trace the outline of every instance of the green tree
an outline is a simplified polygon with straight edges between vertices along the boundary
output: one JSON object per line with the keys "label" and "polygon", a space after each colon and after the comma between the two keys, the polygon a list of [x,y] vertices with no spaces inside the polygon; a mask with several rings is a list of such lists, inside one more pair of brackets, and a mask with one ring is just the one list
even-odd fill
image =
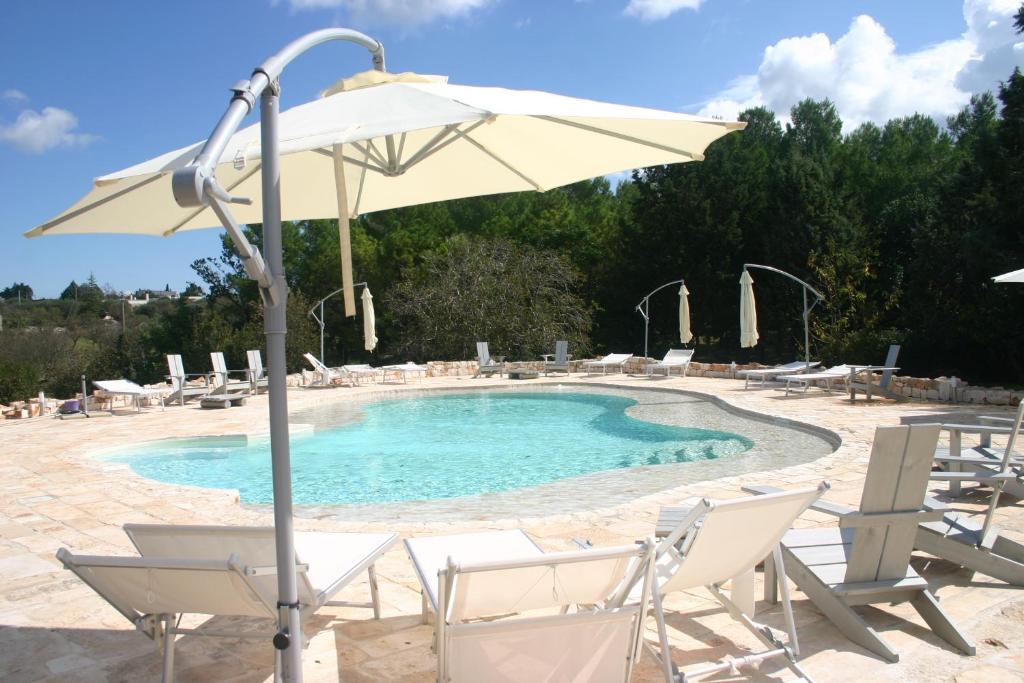
{"label": "green tree", "polygon": [[424,255],[421,267],[411,271],[382,297],[394,320],[394,339],[391,343],[399,353],[419,359],[467,359],[475,356],[475,341],[487,340],[494,355],[507,355],[513,358],[534,358],[550,350],[556,340],[568,340],[575,355],[586,353],[592,312],[576,291],[580,276],[565,258],[553,252],[515,244],[503,239],[455,237],[445,242],[442,247]]}
{"label": "green tree", "polygon": [[0,291],[0,299],[9,300],[31,301],[33,297],[33,290],[28,284],[17,282]]}

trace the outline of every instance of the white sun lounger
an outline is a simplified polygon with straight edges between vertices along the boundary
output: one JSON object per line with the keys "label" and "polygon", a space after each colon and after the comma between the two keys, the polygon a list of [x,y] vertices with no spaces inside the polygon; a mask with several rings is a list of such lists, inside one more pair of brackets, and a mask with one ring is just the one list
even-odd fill
{"label": "white sun lounger", "polygon": [[383,372],[382,381],[386,381],[388,373],[394,373],[402,378],[403,383],[408,383],[408,375],[413,374],[418,375],[422,378],[426,376],[428,369],[427,365],[421,365],[410,362],[403,364],[387,365],[380,368]]}
{"label": "white sun lounger", "polygon": [[[810,681],[810,677],[796,662],[799,649],[789,596],[783,572],[774,577],[765,576],[765,583],[776,579],[782,592],[783,608],[788,634],[788,642],[783,642],[770,628],[754,621],[754,567],[770,555],[782,567],[779,542],[799,516],[829,488],[826,482],[819,486],[774,494],[719,501],[702,499],[688,511],[672,532],[659,543],[656,552],[655,581],[651,590],[661,652],[645,643],[661,666],[666,683],[676,683],[760,663],[778,656],[801,680]],[[726,609],[731,617],[744,626],[769,649],[681,671],[672,661],[662,598],[666,593],[689,590],[704,586]],[[728,596],[720,588],[728,581],[732,581]]]}
{"label": "white sun lounger", "polygon": [[796,361],[774,367],[758,369],[744,370],[739,373],[745,377],[745,384],[744,389],[749,388],[751,382],[757,382],[759,386],[764,386],[765,382],[774,380],[784,375],[800,374],[820,365],[820,361],[814,361],[810,362],[802,361]]}
{"label": "white sun lounger", "polygon": [[[653,567],[653,541],[621,547],[544,554],[521,530],[501,531],[406,539],[405,544],[422,586],[425,612],[428,606],[435,617],[439,683],[491,681],[506,683],[533,683],[537,681],[593,681],[603,683],[627,683],[640,649]],[[643,599],[632,605],[623,605],[628,588],[638,584]],[[586,606],[570,612],[572,606]]]}
{"label": "white sun lounger", "polygon": [[777,380],[785,382],[785,387],[786,395],[788,396],[793,384],[801,385],[805,393],[812,383],[817,382],[823,382],[828,393],[832,392],[832,383],[838,379],[848,379],[850,375],[850,367],[844,364],[831,367],[822,371],[811,373],[780,375]]}
{"label": "white sun lounger", "polygon": [[[130,524],[123,528],[140,553],[141,557],[107,557],[75,555],[61,547],[56,557],[163,650],[163,682],[173,681],[174,642],[176,634],[270,638],[274,630],[261,633],[181,628],[176,624],[180,614],[199,614],[277,618],[276,560],[273,527],[253,527],[154,525]],[[378,619],[380,612],[374,568],[375,561],[398,541],[397,534],[379,534],[296,532],[296,562],[299,573],[299,598],[304,619],[324,605],[372,607]],[[369,572],[371,603],[345,603],[332,601],[333,596],[364,571]]]}
{"label": "white sun lounger", "polygon": [[310,353],[305,353],[304,357],[314,369],[316,379],[313,383],[313,386],[326,387],[332,386],[336,380],[343,382],[347,381],[350,385],[354,383],[353,376],[349,373],[345,372],[342,368],[332,368],[327,366]]}
{"label": "white sun lounger", "polygon": [[119,379],[115,380],[93,380],[92,383],[107,394],[132,396],[137,412],[141,412],[140,398],[145,397],[158,397],[160,400],[161,409],[164,409],[164,398],[167,393],[167,390],[145,388],[135,383],[125,379]]}
{"label": "white sun lounger", "polygon": [[600,359],[582,363],[582,368],[590,375],[592,369],[601,368],[602,374],[606,374],[609,368],[614,368],[621,372],[625,363],[632,357],[632,354],[622,353],[613,353],[607,355]]}
{"label": "white sun lounger", "polygon": [[661,361],[646,365],[645,370],[646,375],[650,377],[658,370],[664,369],[666,378],[670,375],[673,368],[681,367],[682,371],[681,375],[685,377],[689,365],[692,359],[694,353],[694,349],[670,349],[665,355]]}
{"label": "white sun lounger", "polygon": [[368,364],[352,364],[340,366],[341,371],[349,374],[355,383],[359,383],[360,380],[365,379],[373,380],[381,374],[381,369],[373,367]]}

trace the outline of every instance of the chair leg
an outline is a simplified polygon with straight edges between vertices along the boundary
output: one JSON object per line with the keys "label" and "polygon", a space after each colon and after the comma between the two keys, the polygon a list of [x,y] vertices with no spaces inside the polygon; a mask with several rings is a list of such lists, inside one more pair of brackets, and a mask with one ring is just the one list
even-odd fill
{"label": "chair leg", "polygon": [[368,569],[368,577],[372,604],[373,606],[374,618],[378,620],[381,618],[381,610],[378,587],[378,584],[374,565],[370,565]]}
{"label": "chair leg", "polygon": [[174,649],[175,635],[173,625],[173,615],[163,615],[162,639],[163,653],[163,662],[161,679],[162,683],[173,683]]}
{"label": "chair leg", "polygon": [[652,597],[661,651],[660,656],[656,656],[662,668],[666,683],[675,683],[675,674],[676,668],[672,660],[670,646],[668,639],[661,594],[656,580],[652,582]]}
{"label": "chair leg", "polygon": [[765,558],[764,563],[764,600],[771,604],[777,604],[779,600],[779,595],[778,591],[779,583],[779,579],[785,580],[785,576],[779,577],[776,567],[773,554]]}
{"label": "chair leg", "polygon": [[804,593],[847,638],[891,662],[899,662],[899,656],[854,610],[837,596],[795,557],[788,550],[784,550],[786,572]]}
{"label": "chair leg", "polygon": [[928,590],[922,590],[910,602],[929,626],[934,633],[965,654],[976,655],[976,649],[974,645],[941,608],[933,595]]}

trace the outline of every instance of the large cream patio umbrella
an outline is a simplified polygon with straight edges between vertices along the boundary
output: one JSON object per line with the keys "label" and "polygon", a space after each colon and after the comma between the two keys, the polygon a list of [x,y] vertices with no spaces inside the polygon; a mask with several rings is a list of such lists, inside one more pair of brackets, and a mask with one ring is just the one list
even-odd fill
{"label": "large cream patio umbrella", "polygon": [[757,327],[757,317],[755,300],[753,288],[753,280],[748,271],[744,270],[740,279],[741,288],[740,305],[740,344],[742,348],[754,347],[757,343],[759,338]]}
{"label": "large cream patio umbrella", "polygon": [[[269,373],[270,423],[277,567],[295,564],[285,374],[286,297],[280,226],[281,219],[339,218],[346,314],[355,313],[346,220],[361,213],[456,198],[516,191],[543,191],[580,180],[638,167],[701,160],[708,144],[745,124],[527,91],[450,85],[435,78],[385,73],[382,44],[353,30],[338,28],[313,32],[294,41],[258,67],[249,79],[232,86],[233,97],[210,138],[98,179],[87,195],[59,215],[30,231],[27,236],[104,232],[169,236],[181,231],[223,225],[234,242],[247,273],[257,281],[264,304]],[[280,74],[291,61],[314,46],[333,40],[351,41],[370,51],[377,74],[363,74],[327,91],[324,97],[279,114]],[[300,611],[295,571],[277,571],[281,619],[273,642],[281,653],[284,679],[301,681]],[[238,224],[262,222],[264,256],[248,242]],[[238,130],[259,99],[260,125]]]}

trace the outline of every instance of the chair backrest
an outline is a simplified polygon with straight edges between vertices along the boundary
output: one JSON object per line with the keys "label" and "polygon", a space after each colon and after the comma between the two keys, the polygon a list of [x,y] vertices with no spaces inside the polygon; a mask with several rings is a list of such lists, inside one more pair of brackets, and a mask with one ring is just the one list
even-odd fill
{"label": "chair backrest", "polygon": [[[486,678],[505,681],[574,680],[626,681],[639,651],[653,568],[653,542],[603,549],[555,553],[477,563],[456,563],[451,557],[439,576],[439,600],[442,606],[438,632],[438,655],[442,680],[475,682]],[[642,601],[629,607],[621,607],[629,586],[642,581]],[[547,610],[544,615],[465,623],[478,617],[530,612],[534,610]],[[575,605],[597,605],[593,611],[550,614],[551,609]]]}
{"label": "chair backrest", "polygon": [[167,358],[170,382],[174,390],[180,390],[185,384],[185,374],[182,359],[179,354],[168,354]]}
{"label": "chair backrest", "polygon": [[[817,487],[721,501],[702,500],[691,513],[658,547],[658,578],[668,575],[660,586],[662,592],[682,590],[724,582],[753,568],[768,556],[797,518],[829,488],[824,482]],[[685,532],[686,536],[680,555],[670,552]]]}
{"label": "chair backrest", "polygon": [[477,349],[478,364],[481,366],[486,366],[491,364],[491,358],[489,353],[488,342],[485,341],[476,343]]}
{"label": "chair backrest", "polygon": [[210,352],[211,366],[213,372],[220,383],[227,383],[227,369],[226,362],[224,358],[223,352]]}
{"label": "chair backrest", "polygon": [[554,362],[560,364],[564,364],[568,362],[568,340],[563,340],[561,341],[556,341],[555,346]]}
{"label": "chair backrest", "polygon": [[823,374],[826,374],[838,376],[848,376],[850,371],[849,366],[845,364],[840,364],[842,365],[832,366],[820,372]]}
{"label": "chair backrest", "polygon": [[[253,567],[277,567],[274,527],[260,527],[204,525],[132,524],[124,524],[124,530],[143,558],[185,558],[191,560],[220,560],[227,554],[232,554],[244,559],[247,565]],[[276,595],[277,585],[276,574],[272,573],[250,577],[250,582],[260,587],[261,591]],[[316,605],[316,590],[309,584],[308,577],[304,572],[299,582],[299,600],[307,605]]]}
{"label": "chair backrest", "polygon": [[232,616],[275,617],[276,592],[267,592],[245,575],[245,568],[237,556],[216,560],[83,556],[75,555],[62,548],[57,552],[57,558],[127,618],[137,623],[137,618],[144,615],[174,614],[189,613]]}
{"label": "chair backrest", "polygon": [[938,423],[877,427],[862,495],[859,513],[843,516],[841,526],[855,528],[852,545],[849,550],[845,582],[881,581],[904,578],[911,555],[919,521],[916,514],[924,508],[929,478],[940,431]]}
{"label": "chair backrest", "polygon": [[812,368],[820,365],[820,361],[794,361],[777,367],[776,370],[800,370]]}
{"label": "chair backrest", "polygon": [[694,353],[694,349],[670,349],[665,355],[661,363],[680,364],[688,364],[691,360]]}
{"label": "chair backrest", "polygon": [[265,370],[262,361],[261,351],[258,349],[253,350],[249,350],[246,352],[247,358],[247,363],[253,379],[260,380],[265,377]]}
{"label": "chair backrest", "polygon": [[[896,344],[894,344],[889,347],[884,365],[887,367],[892,367],[896,364],[901,346]],[[889,370],[884,370],[879,385],[879,386],[884,389],[888,387],[892,377],[893,371]]]}
{"label": "chair backrest", "polygon": [[602,358],[600,362],[606,364],[620,364],[632,357],[632,354],[624,353],[611,353]]}
{"label": "chair backrest", "polygon": [[323,364],[320,360],[310,353],[306,352],[308,353],[304,353],[304,357],[317,372],[326,373],[328,370],[327,366]]}

